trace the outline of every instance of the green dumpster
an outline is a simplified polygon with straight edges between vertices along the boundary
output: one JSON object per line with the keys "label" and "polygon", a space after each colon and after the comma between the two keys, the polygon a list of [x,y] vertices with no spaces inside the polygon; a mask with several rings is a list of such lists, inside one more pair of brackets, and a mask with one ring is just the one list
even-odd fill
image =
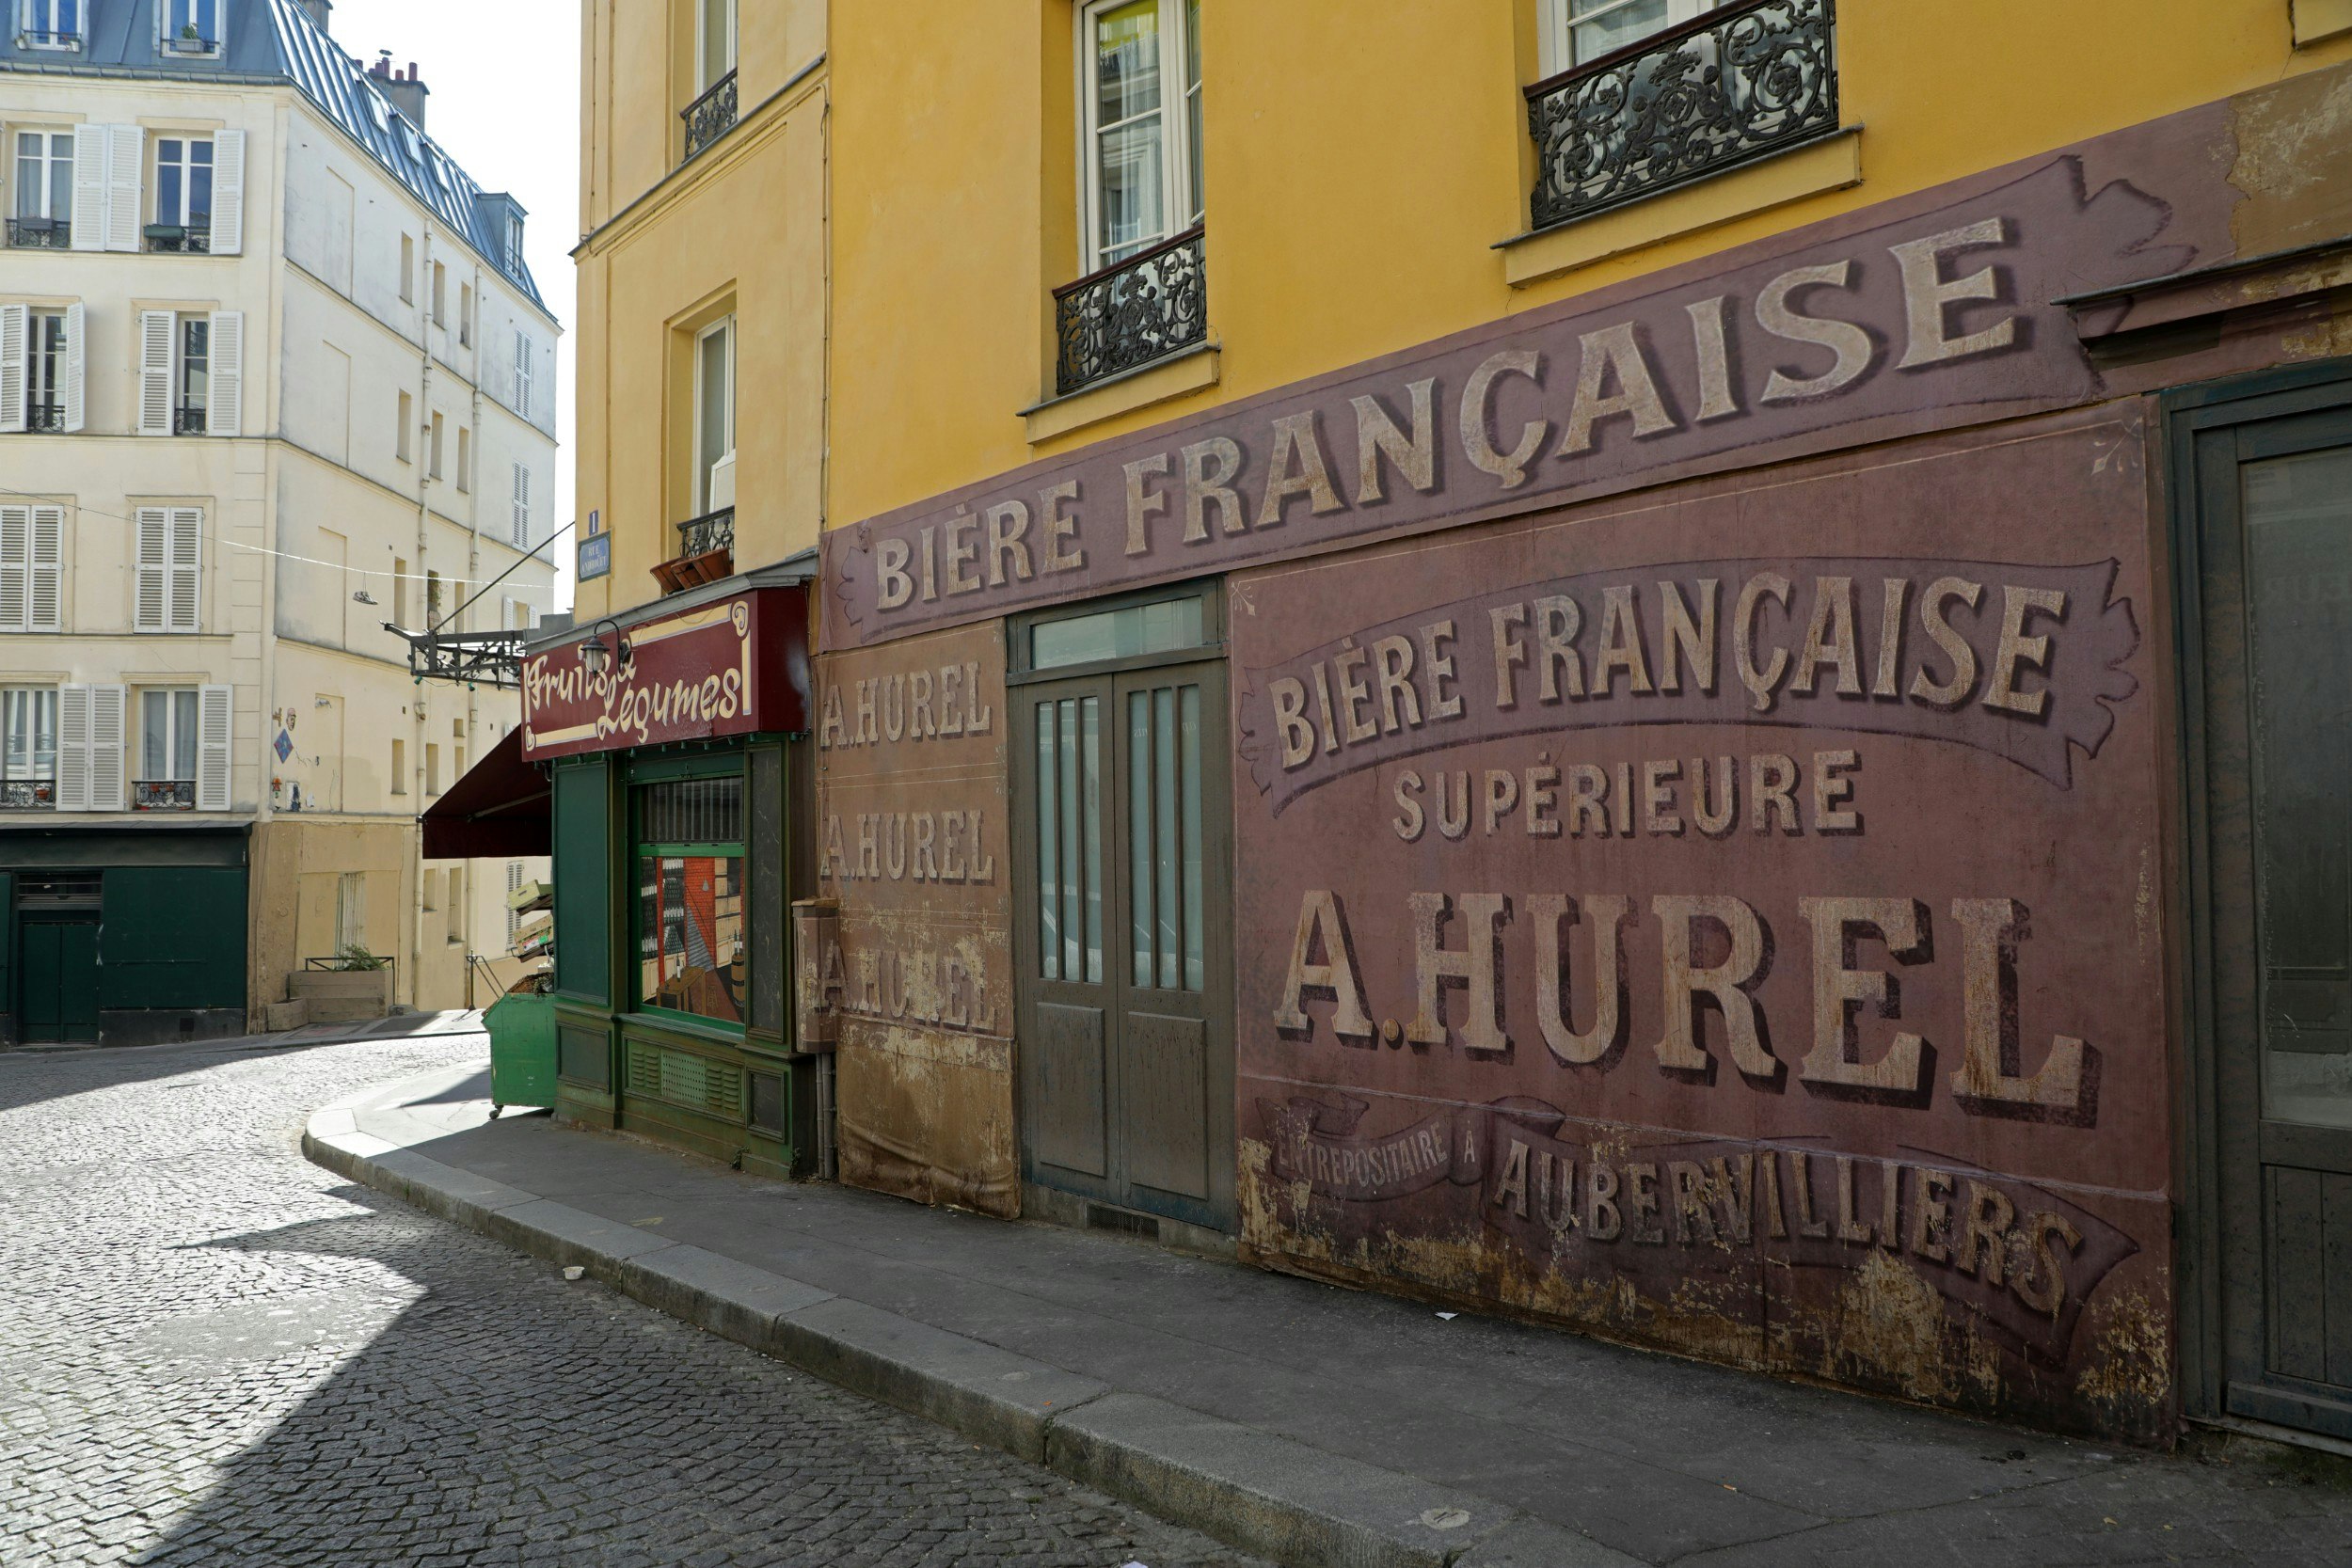
{"label": "green dumpster", "polygon": [[554,1003],[552,996],[516,990],[501,997],[483,1014],[491,1053],[493,1117],[509,1106],[552,1108],[555,1103],[557,1065]]}

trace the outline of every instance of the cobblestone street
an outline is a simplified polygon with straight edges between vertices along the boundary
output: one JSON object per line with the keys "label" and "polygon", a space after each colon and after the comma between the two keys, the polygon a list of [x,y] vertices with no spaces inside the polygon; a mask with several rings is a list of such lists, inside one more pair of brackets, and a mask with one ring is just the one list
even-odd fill
{"label": "cobblestone street", "polygon": [[281,1051],[212,1048],[0,1055],[0,1563],[14,1568],[79,1563],[438,1565],[521,1563],[888,1565],[1208,1568],[1253,1561],[1033,1467],[830,1386],[342,1181],[301,1158],[296,1137],[310,1109],[346,1092],[481,1053],[479,1036]]}

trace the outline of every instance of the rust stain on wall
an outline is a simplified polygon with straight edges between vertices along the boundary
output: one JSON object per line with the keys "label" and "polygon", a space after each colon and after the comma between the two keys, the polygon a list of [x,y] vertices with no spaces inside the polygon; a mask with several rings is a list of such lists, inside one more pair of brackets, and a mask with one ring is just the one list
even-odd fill
{"label": "rust stain on wall", "polygon": [[1010,1032],[1013,1013],[1002,640],[993,625],[899,641],[880,649],[821,656],[818,662],[819,887],[839,904],[838,943],[816,961],[817,985],[838,1022],[836,1100],[840,1173],[843,1180],[922,1201],[1011,1216],[1020,1209]]}
{"label": "rust stain on wall", "polygon": [[2157,837],[2163,769],[2144,631],[2153,593],[2140,412],[2128,403],[1971,436],[1954,436],[1255,575],[1234,584],[1242,1244],[1275,1266],[1496,1306],[1664,1348],[1963,1408],[2154,1437],[2171,1418],[2169,1365],[2147,1350],[2169,1323],[2169,1145]]}

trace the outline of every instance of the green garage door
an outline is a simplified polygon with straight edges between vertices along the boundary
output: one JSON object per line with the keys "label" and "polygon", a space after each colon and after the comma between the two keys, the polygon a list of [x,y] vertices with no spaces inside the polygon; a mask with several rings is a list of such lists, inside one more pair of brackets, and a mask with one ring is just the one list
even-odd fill
{"label": "green garage door", "polygon": [[98,1003],[103,1009],[242,1008],[245,1005],[246,874],[242,867],[112,867],[103,874]]}
{"label": "green garage door", "polygon": [[27,920],[21,927],[21,974],[24,1037],[27,1043],[95,1041],[98,1037],[98,925],[86,919],[70,921]]}

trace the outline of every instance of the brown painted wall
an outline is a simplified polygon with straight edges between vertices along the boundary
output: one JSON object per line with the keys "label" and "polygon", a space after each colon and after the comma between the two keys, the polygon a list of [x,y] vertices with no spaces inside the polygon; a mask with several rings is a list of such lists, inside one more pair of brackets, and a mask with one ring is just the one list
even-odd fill
{"label": "brown painted wall", "polygon": [[1020,1209],[1010,1031],[1013,1018],[1003,637],[991,623],[823,659],[818,694],[819,890],[839,904],[838,952],[818,958],[826,1002],[839,1012],[836,1090],[839,1170],[845,1182],[1011,1217]]}
{"label": "brown painted wall", "polygon": [[2141,405],[2134,403],[1677,489],[1233,579],[1244,1243],[1268,1262],[1399,1280],[1733,1362],[1802,1371],[1929,1401],[2146,1434],[2161,1430],[2171,1396],[2169,1124],[2159,800],[2169,776],[2146,625],[2153,583]]}

